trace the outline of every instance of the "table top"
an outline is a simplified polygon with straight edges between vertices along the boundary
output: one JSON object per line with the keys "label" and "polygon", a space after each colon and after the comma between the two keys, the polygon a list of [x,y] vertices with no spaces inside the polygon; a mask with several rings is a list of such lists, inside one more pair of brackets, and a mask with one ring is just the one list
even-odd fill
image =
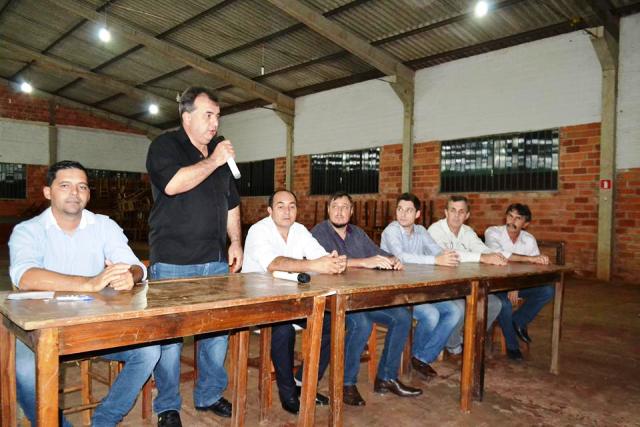
{"label": "table top", "polygon": [[510,263],[506,266],[495,266],[477,263],[464,263],[454,267],[447,267],[431,265],[405,264],[404,269],[399,271],[377,270],[358,268],[352,268],[340,275],[312,275],[311,285],[316,288],[322,288],[334,291],[338,294],[354,294],[388,290],[407,289],[417,287],[431,286],[435,287],[445,284],[453,284],[477,280],[500,279],[516,277],[532,276],[542,274],[563,272],[572,270],[571,266],[545,265],[539,265],[523,263]]}
{"label": "table top", "polygon": [[[137,285],[130,291],[115,291],[109,287],[98,293],[89,293],[94,299],[90,301],[22,300],[6,300],[7,296],[13,292],[0,292],[0,312],[23,330],[30,330],[90,323],[159,316],[166,314],[184,313],[212,309],[279,301],[287,301],[303,298],[326,295],[332,293],[326,289],[308,286],[300,286],[294,282],[274,278],[267,274],[248,273],[242,274],[157,281],[152,281],[147,285]],[[79,292],[56,292],[56,295],[76,294]]]}
{"label": "table top", "polygon": [[[454,267],[408,264],[402,271],[387,271],[353,268],[340,275],[313,274],[309,285],[299,285],[294,282],[273,278],[270,274],[250,273],[148,282],[150,285],[137,285],[131,291],[119,292],[108,288],[98,293],[92,293],[93,301],[19,300],[6,300],[10,292],[0,292],[0,312],[22,329],[29,330],[89,323],[140,318],[221,308],[336,294],[354,294],[446,285],[467,282],[473,280],[500,279],[570,271],[570,266],[549,265],[545,266],[522,263],[511,263],[506,266],[494,266],[475,263],[467,263]],[[56,295],[74,293],[59,291]]]}

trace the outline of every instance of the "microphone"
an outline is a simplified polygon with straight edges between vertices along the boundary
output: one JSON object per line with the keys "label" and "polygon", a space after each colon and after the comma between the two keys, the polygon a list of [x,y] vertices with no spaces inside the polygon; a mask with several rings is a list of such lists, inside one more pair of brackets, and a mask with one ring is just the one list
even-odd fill
{"label": "microphone", "polygon": [[[230,157],[227,159],[227,163],[235,179],[239,179],[241,178],[241,174],[234,159],[235,158]],[[220,135],[218,135],[211,141],[217,143],[222,141],[225,140],[224,136]]]}
{"label": "microphone", "polygon": [[303,284],[309,283],[311,278],[309,274],[305,273],[295,273],[280,271],[274,271],[272,275],[276,278],[293,281]]}

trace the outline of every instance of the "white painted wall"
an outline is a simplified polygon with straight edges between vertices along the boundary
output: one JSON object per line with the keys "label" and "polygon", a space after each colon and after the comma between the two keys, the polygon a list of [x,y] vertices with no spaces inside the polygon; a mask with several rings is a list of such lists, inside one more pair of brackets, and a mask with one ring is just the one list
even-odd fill
{"label": "white painted wall", "polygon": [[621,169],[636,168],[640,167],[640,13],[623,18],[621,22],[620,57],[618,100],[617,135],[616,168]]}
{"label": "white painted wall", "polygon": [[0,118],[0,162],[7,163],[21,163],[28,164],[47,165],[49,161],[48,134],[48,126],[46,123],[23,121]]}
{"label": "white painted wall", "polygon": [[574,32],[568,34],[545,39],[444,64],[419,71],[416,75],[415,141],[420,142],[454,139],[508,132],[534,130],[600,121],[601,87],[601,75],[599,63],[588,37],[584,32]]}
{"label": "white painted wall", "polygon": [[231,141],[235,149],[237,162],[245,162],[286,156],[286,128],[283,121],[270,109],[260,108],[223,116],[220,121],[219,133]]}
{"label": "white painted wall", "polygon": [[136,172],[146,172],[146,156],[150,140],[144,136],[112,131],[66,126],[58,126],[58,160],[66,159],[78,161],[88,168]]}
{"label": "white painted wall", "polygon": [[380,80],[372,80],[340,88],[318,93],[296,99],[296,114],[294,132],[294,154],[298,155],[353,150],[392,144],[400,143],[402,138],[402,104],[389,84]]}

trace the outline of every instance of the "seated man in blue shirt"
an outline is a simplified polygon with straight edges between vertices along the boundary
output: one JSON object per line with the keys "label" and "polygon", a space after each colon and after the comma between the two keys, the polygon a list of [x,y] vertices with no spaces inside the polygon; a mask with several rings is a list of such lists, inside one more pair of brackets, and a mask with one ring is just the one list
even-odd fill
{"label": "seated man in blue shirt", "polygon": [[[403,348],[410,330],[411,318],[409,311],[404,307],[394,307],[386,309],[364,311],[347,314],[346,319],[345,358],[343,401],[347,405],[360,406],[366,404],[356,387],[361,355],[367,342],[374,322],[388,326],[384,349],[379,363],[377,375],[374,384],[374,391],[378,393],[391,392],[402,397],[420,396],[422,390],[402,384],[398,379],[398,375]],[[315,226],[312,230],[312,234],[327,251],[336,251],[341,255],[347,255],[347,268],[352,267],[391,269],[397,270],[402,269],[402,263],[395,257],[380,249],[366,234],[363,230],[349,223],[353,210],[352,198],[346,193],[338,192],[330,197],[328,209],[329,219]]]}
{"label": "seated man in blue shirt", "polygon": [[[10,256],[10,274],[13,285],[22,290],[97,292],[109,287],[114,291],[128,291],[145,276],[145,267],[136,257],[127,244],[127,239],[118,225],[107,217],[84,210],[90,196],[86,169],[78,162],[62,161],[50,166],[43,195],[51,202],[50,207],[38,216],[17,225],[13,231],[9,242]],[[140,390],[149,377],[160,356],[160,346],[144,346],[103,355],[106,359],[126,362],[124,368],[110,389],[108,394],[96,408],[92,420],[92,426],[116,426],[131,409]],[[17,398],[31,425],[35,425],[35,362],[34,353],[18,339],[16,345],[16,364]],[[70,426],[67,420],[62,419],[63,426]]]}
{"label": "seated man in blue shirt", "polygon": [[[456,266],[460,263],[458,253],[452,250],[443,250],[428,233],[425,227],[414,222],[421,216],[420,201],[413,193],[403,193],[397,199],[396,220],[389,224],[382,233],[381,248],[394,255],[404,263],[408,263],[450,266]],[[437,376],[436,372],[430,365],[443,349],[449,337],[463,316],[461,308],[452,301],[441,301],[434,303],[421,304],[413,307],[413,316],[418,322],[415,330],[412,351],[412,366],[427,379]]]}

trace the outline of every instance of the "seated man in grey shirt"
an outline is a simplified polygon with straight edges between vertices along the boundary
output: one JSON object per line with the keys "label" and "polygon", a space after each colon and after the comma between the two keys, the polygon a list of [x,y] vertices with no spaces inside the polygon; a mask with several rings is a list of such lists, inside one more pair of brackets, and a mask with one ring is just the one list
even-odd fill
{"label": "seated man in grey shirt", "polygon": [[[384,348],[379,364],[373,390],[378,393],[390,392],[402,397],[411,397],[420,395],[422,390],[406,385],[399,381],[398,376],[403,348],[410,330],[411,316],[405,307],[388,307],[390,308],[352,312],[346,315],[346,327],[343,402],[349,405],[360,406],[365,404],[356,387],[361,355],[371,331],[373,323],[381,323],[388,327]],[[366,234],[362,229],[349,223],[353,210],[353,201],[347,193],[339,192],[331,196],[328,207],[329,219],[318,224],[312,230],[312,234],[327,251],[336,251],[341,255],[347,255],[347,268],[357,267],[375,269],[398,270],[403,268],[402,263],[395,257],[381,250]]]}
{"label": "seated man in grey shirt", "polygon": [[[389,224],[382,233],[381,248],[397,257],[404,263],[436,265],[455,267],[459,264],[459,256],[455,250],[443,250],[431,237],[424,226],[414,223],[421,216],[420,201],[414,194],[404,193],[397,198],[396,220]],[[437,376],[436,372],[430,365],[443,349],[449,337],[456,326],[461,320],[464,314],[459,305],[452,301],[448,300],[434,303],[421,304],[413,307],[413,316],[417,321],[412,348],[411,365],[427,379]]]}

